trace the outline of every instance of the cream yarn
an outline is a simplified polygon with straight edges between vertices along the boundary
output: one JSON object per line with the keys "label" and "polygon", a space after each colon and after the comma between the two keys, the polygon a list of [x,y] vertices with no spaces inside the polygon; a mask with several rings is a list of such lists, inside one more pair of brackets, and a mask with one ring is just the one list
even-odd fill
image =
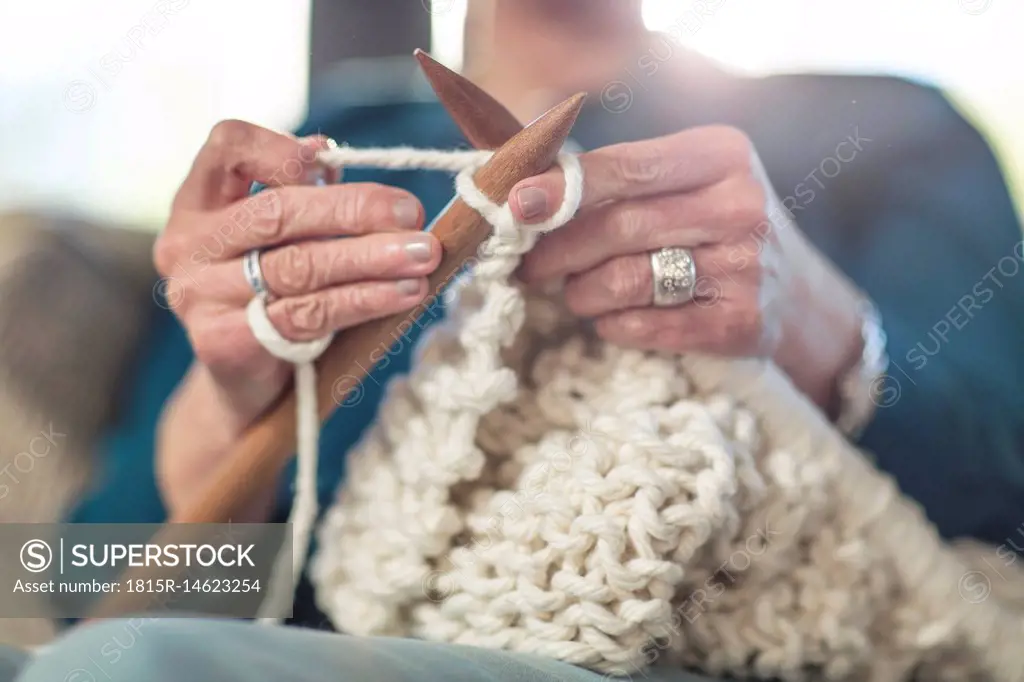
{"label": "cream yarn", "polygon": [[997,596],[971,604],[957,592],[967,568],[939,538],[920,512],[802,397],[772,363],[644,353],[601,343],[561,308],[557,292],[527,292],[508,280],[522,255],[532,247],[536,234],[503,222],[490,239],[471,275],[458,281],[450,317],[423,337],[410,375],[391,381],[377,421],[349,456],[348,474],[318,533],[319,547],[310,567],[319,606],[341,630],[352,634],[405,636],[540,654],[616,675],[637,676],[650,664],[696,667],[708,673],[780,679],[905,680],[1024,680],[1024,616]]}

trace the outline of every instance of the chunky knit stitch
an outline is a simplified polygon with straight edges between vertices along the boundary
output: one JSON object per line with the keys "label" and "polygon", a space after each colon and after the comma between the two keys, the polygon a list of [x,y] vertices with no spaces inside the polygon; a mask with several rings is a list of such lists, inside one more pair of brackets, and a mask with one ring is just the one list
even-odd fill
{"label": "chunky knit stitch", "polygon": [[[534,245],[538,231],[515,224],[495,206],[476,206],[496,229],[469,275],[455,283],[450,317],[423,337],[411,373],[390,383],[377,422],[350,456],[349,474],[322,525],[310,571],[320,607],[341,630],[352,634],[405,636],[540,654],[617,675],[636,676],[647,664],[693,666],[710,673],[785,679],[900,680],[1024,679],[1024,615],[1008,600],[966,598],[961,588],[968,570],[910,502],[806,400],[771,362],[641,352],[605,344],[563,308],[558,291],[527,291],[509,280],[522,255]],[[574,213],[572,191],[561,217]],[[468,173],[456,184],[465,198]]]}

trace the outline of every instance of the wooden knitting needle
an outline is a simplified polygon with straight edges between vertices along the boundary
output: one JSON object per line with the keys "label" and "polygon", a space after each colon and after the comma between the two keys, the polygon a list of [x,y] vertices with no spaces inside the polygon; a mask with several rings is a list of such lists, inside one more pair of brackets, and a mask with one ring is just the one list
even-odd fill
{"label": "wooden knitting needle", "polygon": [[418,49],[413,53],[438,98],[471,145],[478,149],[498,149],[524,128],[510,111],[472,82],[439,63],[422,50]]}
{"label": "wooden knitting needle", "polygon": [[[439,98],[472,145],[482,148],[498,148],[493,157],[473,176],[478,187],[495,203],[503,203],[514,185],[521,180],[543,172],[551,166],[567,138],[585,99],[583,92],[569,98],[523,129],[509,111],[472,83],[417,50],[416,57]],[[433,222],[432,233],[442,242],[442,262],[429,279],[428,301],[410,312],[372,321],[339,333],[318,364],[318,397],[321,419],[325,419],[339,407],[396,340],[410,331],[415,321],[477,251],[490,232],[490,225],[458,198]],[[198,494],[195,502],[170,519],[170,524],[152,542],[165,542],[180,535],[181,524],[223,523],[237,517],[256,495],[272,487],[294,451],[296,428],[294,391],[290,391],[245,433]],[[102,601],[94,612],[96,618],[110,617],[146,608],[134,595],[119,594]],[[128,574],[126,578],[151,577]]]}

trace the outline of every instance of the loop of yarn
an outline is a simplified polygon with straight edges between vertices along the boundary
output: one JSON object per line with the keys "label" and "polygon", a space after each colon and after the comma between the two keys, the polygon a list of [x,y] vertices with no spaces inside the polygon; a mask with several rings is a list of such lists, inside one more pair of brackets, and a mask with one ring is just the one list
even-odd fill
{"label": "loop of yarn", "polygon": [[[576,211],[582,191],[572,157],[560,157],[569,190],[556,222],[539,226],[516,225],[507,207],[495,207],[468,179],[490,153],[399,150],[341,150],[325,153],[334,162],[349,158],[389,168],[427,167],[460,170],[456,191],[495,228],[469,273],[450,286],[449,315],[422,336],[409,374],[390,380],[375,423],[347,456],[347,475],[320,528],[310,571],[318,605],[339,630],[356,636],[390,635],[539,654],[618,676],[631,677],[653,663],[699,669],[713,676],[803,680],[1024,680],[1024,607],[994,594],[973,598],[987,575],[968,569],[911,502],[824,418],[771,362],[646,353],[602,343],[567,311],[557,292],[528,292],[511,282],[511,274],[544,229],[554,229]],[[1024,584],[1024,573],[1006,570],[998,577]]]}
{"label": "loop of yarn", "polygon": [[267,301],[264,297],[258,296],[252,299],[246,308],[247,321],[256,339],[270,354],[279,359],[295,364],[308,364],[316,360],[327,349],[334,338],[334,334],[329,334],[321,338],[306,342],[295,342],[281,336],[269,318],[266,308]]}

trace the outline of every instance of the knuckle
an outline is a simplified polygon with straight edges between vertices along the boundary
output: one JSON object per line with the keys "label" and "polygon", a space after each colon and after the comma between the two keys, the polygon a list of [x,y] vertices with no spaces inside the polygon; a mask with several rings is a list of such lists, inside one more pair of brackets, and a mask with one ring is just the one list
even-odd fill
{"label": "knuckle", "polygon": [[641,258],[620,258],[612,262],[608,286],[612,297],[617,300],[628,301],[636,301],[644,299],[653,290],[650,271]]}
{"label": "knuckle", "polygon": [[350,277],[354,270],[347,256],[350,246],[342,241],[331,244],[325,249],[323,258],[315,262],[315,273],[317,277],[314,282],[319,286],[324,286],[342,281]]}
{"label": "knuckle", "polygon": [[643,154],[622,154],[617,157],[613,169],[618,181],[624,184],[648,184],[655,183],[663,178],[666,173],[665,165],[659,157]]}
{"label": "knuckle", "polygon": [[333,221],[347,231],[356,232],[367,214],[371,212],[378,203],[382,203],[378,197],[383,194],[382,190],[374,186],[349,187],[342,190],[335,195],[335,201],[333,207]]}
{"label": "knuckle", "polygon": [[627,203],[618,203],[609,208],[608,218],[614,237],[623,244],[645,244],[651,242],[655,228],[654,222],[649,210],[642,209],[636,206],[631,206]]}
{"label": "knuckle", "polygon": [[355,237],[349,243],[344,245],[344,250],[339,250],[334,262],[341,268],[358,276],[365,276],[369,278],[375,278],[389,275],[388,260],[385,250],[372,248],[363,238]]}
{"label": "knuckle", "polygon": [[269,252],[263,267],[271,287],[281,295],[287,296],[309,291],[314,288],[317,274],[315,261],[311,248],[307,246],[291,245]]}
{"label": "knuckle", "polygon": [[317,191],[303,195],[302,200],[290,202],[288,212],[292,220],[313,227],[321,227],[333,225],[336,198],[334,190],[323,191]]}
{"label": "knuckle", "polygon": [[300,339],[322,335],[328,332],[331,318],[331,300],[329,296],[323,295],[310,295],[286,299],[280,302],[278,319],[274,321],[282,335],[289,338]]}
{"label": "knuckle", "polygon": [[208,146],[221,150],[236,148],[249,143],[253,136],[253,125],[237,119],[228,119],[217,122],[212,128],[207,142]]}
{"label": "knuckle", "polygon": [[241,210],[247,214],[247,222],[254,233],[261,238],[270,241],[282,239],[286,228],[284,201],[281,188],[268,188],[246,199]]}
{"label": "knuckle", "polygon": [[619,323],[624,332],[634,339],[645,340],[651,340],[655,339],[661,330],[650,318],[628,313],[622,316]]}
{"label": "knuckle", "polygon": [[346,305],[350,317],[361,318],[373,315],[387,307],[387,302],[378,286],[370,285],[358,285],[346,288]]}

